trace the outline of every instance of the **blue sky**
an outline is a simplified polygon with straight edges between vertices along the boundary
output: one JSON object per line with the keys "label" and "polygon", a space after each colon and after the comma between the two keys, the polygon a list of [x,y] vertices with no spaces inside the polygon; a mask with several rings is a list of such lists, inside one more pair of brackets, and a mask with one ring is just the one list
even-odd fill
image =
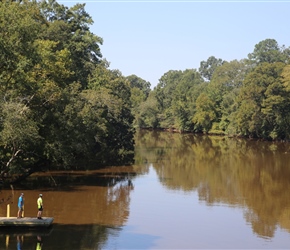
{"label": "blue sky", "polygon": [[245,59],[249,53],[253,52],[255,45],[261,41],[270,38],[276,40],[280,46],[290,47],[290,1],[214,1],[156,1],[152,0],[136,1],[109,0],[105,1],[74,1],[65,0],[57,2],[69,7],[77,3],[86,3],[86,10],[92,17],[95,23],[90,27],[93,33],[103,38],[104,42],[100,49],[103,55],[110,63],[110,69],[119,69],[124,76],[134,74],[151,83],[151,89],[157,85],[162,75],[170,70],[198,69],[201,61],[206,61],[211,55],[227,61]]}

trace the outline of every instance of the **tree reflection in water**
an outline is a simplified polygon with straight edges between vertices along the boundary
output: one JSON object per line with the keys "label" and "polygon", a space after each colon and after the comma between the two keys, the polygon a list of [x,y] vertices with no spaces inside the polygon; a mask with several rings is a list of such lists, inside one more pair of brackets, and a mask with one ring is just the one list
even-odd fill
{"label": "tree reflection in water", "polygon": [[[32,176],[28,181],[17,187],[13,192],[9,189],[0,191],[0,216],[6,216],[6,203],[11,204],[11,215],[17,215],[17,200],[19,192],[25,192],[25,216],[36,216],[36,199],[40,190],[44,197],[44,216],[54,217],[54,225],[48,234],[40,235],[42,239],[42,249],[73,249],[101,249],[105,246],[109,248],[125,248],[129,246],[133,249],[139,246],[143,248],[154,248],[154,244],[160,235],[143,234],[139,231],[135,232],[131,225],[127,225],[130,214],[131,193],[136,191],[135,182],[135,177],[148,174],[151,165],[157,174],[160,182],[166,190],[176,190],[189,193],[196,192],[200,202],[212,207],[218,205],[242,208],[244,213],[244,220],[251,225],[253,232],[260,237],[267,238],[273,238],[278,227],[282,228],[290,233],[290,200],[288,196],[288,191],[290,187],[290,150],[289,143],[268,142],[213,136],[206,136],[187,134],[176,134],[164,132],[141,131],[136,134],[135,159],[135,166],[111,167],[93,171],[78,171],[45,173]],[[14,249],[17,245],[17,235],[23,235],[23,249],[36,249],[38,232],[30,235],[4,231],[0,236],[0,242],[9,242],[7,249]],[[116,246],[114,241],[125,230],[129,230]],[[148,184],[148,192],[154,192]]]}
{"label": "tree reflection in water", "polygon": [[137,158],[141,162],[146,161],[152,164],[158,174],[160,180],[164,186],[169,189],[188,191],[197,190],[200,200],[205,202],[210,206],[214,204],[221,203],[231,206],[243,207],[245,211],[244,216],[247,222],[251,223],[254,232],[262,237],[273,237],[278,224],[290,233],[290,201],[288,193],[290,189],[290,144],[281,142],[270,142],[213,136],[147,131],[142,131],[137,135],[136,146],[138,154]]}

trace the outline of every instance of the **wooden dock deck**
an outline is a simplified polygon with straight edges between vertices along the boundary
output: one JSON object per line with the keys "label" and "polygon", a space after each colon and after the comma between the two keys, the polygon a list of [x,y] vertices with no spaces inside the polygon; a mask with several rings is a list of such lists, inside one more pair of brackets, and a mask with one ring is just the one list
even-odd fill
{"label": "wooden dock deck", "polygon": [[16,217],[0,217],[0,228],[7,227],[48,227],[52,225],[54,218],[50,217],[42,217],[42,219],[38,219],[35,217],[29,217],[19,218],[19,219]]}

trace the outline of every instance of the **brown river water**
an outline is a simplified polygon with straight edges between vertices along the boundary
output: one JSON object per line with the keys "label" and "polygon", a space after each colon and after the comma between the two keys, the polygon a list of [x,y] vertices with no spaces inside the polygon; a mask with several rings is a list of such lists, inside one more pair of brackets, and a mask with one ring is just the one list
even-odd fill
{"label": "brown river water", "polygon": [[43,194],[44,209],[43,216],[54,217],[53,227],[47,229],[31,230],[0,229],[0,249],[40,249],[44,250],[111,249],[290,249],[290,144],[281,142],[269,142],[221,137],[146,131],[136,132],[135,161],[134,166],[112,167],[91,171],[83,171],[55,172],[36,174],[20,185],[0,191],[0,216],[6,216],[7,205],[10,204],[11,216],[16,216],[18,195],[23,191],[25,195],[25,216],[36,217],[37,211],[36,201],[39,193]]}

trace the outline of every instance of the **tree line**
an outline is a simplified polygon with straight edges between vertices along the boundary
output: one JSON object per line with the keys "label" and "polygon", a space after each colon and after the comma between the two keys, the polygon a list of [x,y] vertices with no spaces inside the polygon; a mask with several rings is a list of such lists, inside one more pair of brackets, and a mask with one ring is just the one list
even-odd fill
{"label": "tree line", "polygon": [[248,57],[241,60],[226,61],[212,56],[200,63],[199,69],[173,70],[168,71],[159,79],[159,83],[149,94],[145,101],[139,103],[138,112],[135,113],[135,126],[143,128],[163,128],[186,132],[217,134],[232,136],[238,136],[250,138],[259,138],[267,140],[290,140],[290,49],[284,46],[280,46],[275,39],[266,39],[255,45],[253,52],[248,54]]}
{"label": "tree line", "polygon": [[100,47],[104,40],[90,31],[93,20],[85,10],[85,4],[77,4],[69,8],[52,0],[36,1],[32,0],[0,1],[0,181],[18,181],[34,172],[49,169],[87,169],[91,167],[109,165],[132,164],[134,157],[134,128],[170,129],[182,132],[211,133],[234,136],[252,137],[276,140],[290,140],[290,68],[289,61],[290,49],[280,45],[273,39],[267,39],[257,44],[248,58],[228,62],[211,56],[205,61],[201,61],[199,69],[171,70],[163,75],[154,89],[150,90],[150,83],[135,75],[125,76],[118,70],[109,70],[109,64],[102,56]]}

